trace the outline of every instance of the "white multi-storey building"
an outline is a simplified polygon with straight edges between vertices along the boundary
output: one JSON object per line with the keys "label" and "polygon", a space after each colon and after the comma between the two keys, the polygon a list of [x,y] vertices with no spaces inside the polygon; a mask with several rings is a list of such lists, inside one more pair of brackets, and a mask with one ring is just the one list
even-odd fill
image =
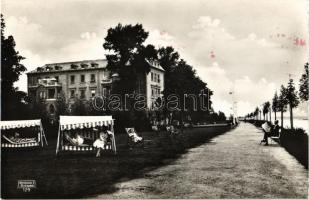
{"label": "white multi-storey building", "polygon": [[[107,64],[107,60],[103,59],[99,59],[97,60],[87,60],[72,62],[53,63],[44,65],[31,72],[27,73],[28,79],[28,92],[29,96],[37,100],[43,100],[46,102],[47,110],[50,114],[54,113],[57,108],[55,103],[60,94],[63,94],[68,104],[72,104],[76,98],[83,100],[88,100],[93,97],[102,95],[107,96],[109,95],[113,84],[113,78],[115,74],[113,74],[106,68]],[[138,80],[138,87],[136,90],[137,93],[144,94],[146,98],[148,108],[151,108],[154,101],[160,96],[162,96],[162,92],[164,89],[164,71],[161,66],[154,62],[150,64],[150,72],[146,74],[141,74]]]}

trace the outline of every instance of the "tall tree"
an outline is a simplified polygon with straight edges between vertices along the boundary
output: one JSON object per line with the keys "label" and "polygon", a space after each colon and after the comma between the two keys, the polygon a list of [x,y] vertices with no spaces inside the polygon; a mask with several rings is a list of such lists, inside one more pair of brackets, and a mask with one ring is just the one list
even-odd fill
{"label": "tall tree", "polygon": [[76,97],[74,100],[74,102],[71,106],[71,113],[72,115],[83,116],[87,116],[90,109],[88,107],[87,102],[80,99]]}
{"label": "tall tree", "polygon": [[65,115],[69,114],[68,111],[68,106],[66,102],[65,96],[63,92],[62,90],[61,92],[58,98],[57,97],[56,106],[56,115],[58,119],[60,115]]}
{"label": "tall tree", "polygon": [[293,79],[290,79],[287,86],[286,91],[286,99],[289,106],[290,116],[290,124],[292,130],[293,128],[293,108],[297,107],[299,103],[299,99],[297,95],[297,92],[294,85]]}
{"label": "tall tree", "polygon": [[286,88],[282,85],[281,86],[280,93],[278,99],[278,111],[281,112],[281,126],[283,129],[283,113],[286,112],[287,106],[286,92]]}
{"label": "tall tree", "polygon": [[272,100],[272,109],[274,113],[275,117],[275,120],[277,120],[277,118],[276,114],[279,110],[278,109],[278,98],[277,91],[276,91]]}
{"label": "tall tree", "polygon": [[[166,100],[170,94],[175,94],[182,98],[180,102],[184,102],[183,97],[184,94],[193,94],[198,96],[202,90],[207,96],[209,93],[209,107],[211,108],[211,102],[210,98],[213,93],[201,79],[197,76],[195,71],[192,66],[191,66],[182,59],[178,58],[180,57],[177,51],[175,51],[173,47],[167,46],[169,47],[163,47],[158,50],[158,59],[160,64],[165,71],[165,86],[164,95]],[[189,111],[185,114],[191,115],[193,121],[201,120],[210,118],[209,112],[204,112],[199,109],[195,112],[196,111],[192,112],[192,107],[189,106]],[[180,107],[183,108],[183,106],[181,103]],[[188,106],[188,104],[185,105]]]}
{"label": "tall tree", "polygon": [[160,64],[166,72],[169,72],[173,70],[176,66],[179,61],[179,53],[175,51],[173,47],[169,46],[167,47],[163,47],[159,48],[158,53],[158,59]]}
{"label": "tall tree", "polygon": [[254,114],[257,120],[258,120],[259,110],[259,108],[257,106],[254,112]]}
{"label": "tall tree", "polygon": [[308,70],[308,63],[306,63],[304,67],[305,71],[302,75],[300,81],[299,96],[302,101],[308,101],[308,73],[309,73]]}
{"label": "tall tree", "polygon": [[2,112],[1,110],[2,119],[11,119],[17,116],[18,110],[13,106],[14,102],[19,101],[16,93],[18,89],[14,87],[14,83],[19,80],[19,76],[26,70],[25,66],[19,62],[24,59],[15,48],[16,44],[12,35],[5,37],[5,23],[2,13],[1,15],[1,104]]}
{"label": "tall tree", "polygon": [[174,83],[175,76],[174,72],[176,68],[176,67],[179,63],[179,56],[178,52],[174,51],[173,47],[169,47],[171,46],[167,47],[163,47],[158,50],[158,61],[165,71],[164,78],[165,76],[165,89],[164,93],[165,97],[173,93],[175,93]]}
{"label": "tall tree", "polygon": [[263,106],[263,110],[264,120],[268,121],[268,115],[267,115],[269,111],[270,105],[270,101],[269,103],[268,101],[264,103]]}
{"label": "tall tree", "polygon": [[272,115],[271,117],[272,113],[272,108],[271,110],[272,105],[270,103],[269,105],[269,118],[270,120],[268,121],[272,122],[272,117],[271,119]]}
{"label": "tall tree", "polygon": [[149,45],[145,46],[144,43],[148,36],[148,32],[146,32],[141,24],[131,25],[123,25],[119,23],[116,27],[108,29],[108,32],[103,45],[104,49],[108,50],[109,52],[106,56],[108,63],[106,67],[114,73],[118,73],[120,77],[120,81],[113,87],[118,94],[132,93],[136,88],[138,80],[138,73],[148,73],[150,69],[149,61],[155,60],[157,56],[157,52],[153,45]]}

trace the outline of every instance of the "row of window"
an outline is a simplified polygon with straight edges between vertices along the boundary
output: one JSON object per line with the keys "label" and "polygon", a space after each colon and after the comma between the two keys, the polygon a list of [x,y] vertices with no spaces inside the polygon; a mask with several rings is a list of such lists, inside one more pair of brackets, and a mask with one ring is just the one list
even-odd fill
{"label": "row of window", "polygon": [[[86,89],[80,89],[79,92],[79,98],[81,99],[85,99],[86,97]],[[71,89],[70,92],[70,98],[75,98],[77,94],[76,93],[76,89]],[[96,89],[91,89],[90,91],[91,97],[95,97],[96,93]]]}
{"label": "row of window", "polygon": [[[40,79],[42,79],[42,77],[37,77],[35,81],[35,78],[29,78],[29,85],[34,85],[39,82]],[[91,83],[95,83],[96,81],[96,75],[94,74],[90,74],[90,81]],[[71,75],[70,78],[70,84],[75,84],[76,80],[76,76],[75,75]],[[81,74],[80,77],[80,83],[85,83],[85,76],[86,76],[85,74]],[[56,82],[59,82],[59,76],[55,76]],[[51,77],[47,76],[45,77],[44,78],[44,79],[48,79]]]}
{"label": "row of window", "polygon": [[[45,91],[40,91],[39,94],[39,98],[42,99],[47,99],[45,98],[51,99],[55,99],[56,97],[56,90],[54,89],[48,89],[47,91],[47,95]],[[57,95],[61,94],[60,93],[60,91],[59,91]]]}
{"label": "row of window", "polygon": [[[90,77],[90,81],[91,83],[95,83],[96,82],[96,78],[95,74],[91,74]],[[70,78],[70,82],[71,84],[75,84],[75,75],[71,75]],[[80,76],[80,83],[85,83],[85,75],[83,74],[81,75]]]}
{"label": "row of window", "polygon": [[[40,82],[40,80],[44,79],[48,79],[51,77],[47,76],[45,77],[29,77],[29,85],[35,85]],[[52,78],[55,78],[55,82],[59,82],[59,76],[56,76]],[[46,84],[48,83],[48,80],[44,80],[43,83]]]}
{"label": "row of window", "polygon": [[160,96],[161,92],[160,87],[151,87],[151,95],[152,97],[156,97]]}
{"label": "row of window", "polygon": [[[79,66],[78,64],[71,64],[70,68],[72,69],[76,69],[80,67]],[[87,68],[89,65],[90,64],[82,63],[80,65],[81,68]],[[91,63],[90,66],[93,67],[97,67],[98,65],[98,63]]]}
{"label": "row of window", "polygon": [[154,82],[160,83],[160,74],[159,74],[152,72],[151,73],[151,81]]}
{"label": "row of window", "polygon": [[[79,96],[77,96],[81,99],[85,99],[86,97],[86,89],[79,89]],[[105,97],[109,95],[110,95],[110,88],[108,87],[104,87],[103,89],[102,87],[102,93],[104,97],[105,95]],[[71,89],[70,92],[70,98],[75,98],[78,94],[76,93],[76,89]],[[91,88],[93,89],[90,89],[90,93],[91,97],[95,97],[96,93],[96,89],[95,88]]]}
{"label": "row of window", "polygon": [[[100,64],[96,63],[92,62],[94,63],[90,63],[90,65],[85,63],[81,63],[80,65],[76,64],[71,64],[70,67],[71,69],[75,69],[79,68],[79,67],[83,69],[83,68],[87,68],[89,66],[94,67],[98,67],[99,65]],[[44,69],[47,71],[58,70],[62,70],[63,68],[63,67],[59,65],[54,65],[56,66],[46,66],[45,68],[41,67],[37,67],[37,71],[44,71]]]}

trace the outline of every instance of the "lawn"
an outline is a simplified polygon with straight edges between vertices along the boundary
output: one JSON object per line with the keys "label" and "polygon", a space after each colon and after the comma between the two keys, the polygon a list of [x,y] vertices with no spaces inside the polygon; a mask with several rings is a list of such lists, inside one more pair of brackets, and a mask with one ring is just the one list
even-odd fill
{"label": "lawn", "polygon": [[[187,149],[206,142],[210,139],[229,130],[231,128],[227,126],[225,127],[210,127],[204,128],[186,129],[184,133],[174,139],[170,138],[166,132],[143,132],[139,134],[147,141],[144,149],[140,148],[129,150],[126,144],[128,137],[124,134],[116,134],[117,155],[107,152],[103,154],[100,158],[95,158],[95,152],[89,154],[81,152],[63,152],[59,156],[55,157],[56,138],[49,139],[49,145],[43,149],[15,150],[2,150],[2,182],[1,186],[2,192],[2,198],[82,198],[104,193],[112,193],[115,189],[114,184],[121,180],[142,177],[145,172],[167,164],[172,160],[177,158],[180,154],[185,153]],[[24,193],[21,189],[17,189],[17,184],[18,180],[36,180],[37,188]]]}

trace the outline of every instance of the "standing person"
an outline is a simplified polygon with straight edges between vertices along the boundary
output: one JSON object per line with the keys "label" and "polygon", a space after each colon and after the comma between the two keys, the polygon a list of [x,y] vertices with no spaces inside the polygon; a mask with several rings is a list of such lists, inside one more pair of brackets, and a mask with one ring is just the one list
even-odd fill
{"label": "standing person", "polygon": [[268,144],[268,137],[272,136],[271,135],[271,123],[269,122],[264,122],[266,123],[262,124],[262,128],[264,132],[264,136],[262,141],[259,143],[261,143],[265,142],[265,146],[269,145]]}

